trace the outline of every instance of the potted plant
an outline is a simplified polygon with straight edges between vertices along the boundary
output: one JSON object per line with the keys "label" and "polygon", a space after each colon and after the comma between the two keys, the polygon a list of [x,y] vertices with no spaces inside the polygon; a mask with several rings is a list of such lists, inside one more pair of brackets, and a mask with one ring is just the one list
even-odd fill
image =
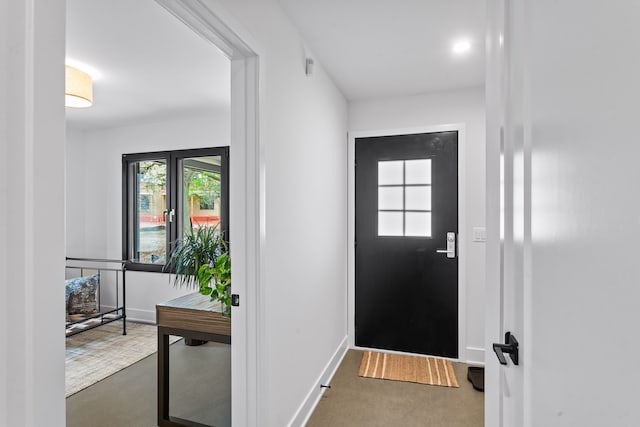
{"label": "potted plant", "polygon": [[172,271],[175,275],[173,280],[175,285],[184,286],[192,286],[196,285],[200,293],[204,295],[210,295],[212,301],[217,300],[222,304],[222,314],[230,317],[230,299],[231,271],[230,257],[227,244],[222,233],[218,231],[217,227],[198,227],[185,234],[183,239],[177,241],[175,247],[172,251],[165,266],[165,271]]}

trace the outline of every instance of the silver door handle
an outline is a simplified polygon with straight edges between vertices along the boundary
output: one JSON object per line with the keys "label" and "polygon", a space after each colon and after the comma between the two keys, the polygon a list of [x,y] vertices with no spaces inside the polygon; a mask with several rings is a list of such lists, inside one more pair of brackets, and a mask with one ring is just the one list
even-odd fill
{"label": "silver door handle", "polygon": [[437,248],[436,253],[442,253],[447,255],[447,258],[455,258],[456,254],[456,239],[455,232],[447,232],[447,245],[446,249],[438,249]]}

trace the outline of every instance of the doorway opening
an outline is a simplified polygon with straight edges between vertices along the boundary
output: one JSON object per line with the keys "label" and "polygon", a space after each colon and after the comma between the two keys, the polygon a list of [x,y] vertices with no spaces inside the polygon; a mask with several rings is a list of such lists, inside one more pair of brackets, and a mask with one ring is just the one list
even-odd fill
{"label": "doorway opening", "polygon": [[[227,64],[226,113],[219,109],[219,120],[212,120],[212,114],[199,114],[185,106],[183,114],[158,114],[158,120],[151,118],[129,120],[125,130],[110,131],[107,126],[96,125],[95,132],[81,126],[69,133],[71,138],[78,137],[72,160],[76,170],[87,171],[90,177],[102,185],[113,184],[111,174],[99,173],[101,169],[115,167],[115,161],[108,151],[115,147],[98,143],[112,136],[122,153],[161,151],[229,145],[229,193],[238,195],[229,199],[229,231],[235,243],[231,245],[232,269],[232,292],[240,296],[240,306],[233,309],[231,364],[230,416],[235,424],[246,425],[257,418],[258,400],[254,385],[258,383],[258,320],[261,315],[258,296],[262,277],[260,266],[261,248],[259,215],[262,197],[259,171],[264,168],[258,144],[257,129],[258,57],[232,27],[211,10],[197,1],[175,2],[149,0],[146,5],[179,25],[202,45],[202,49],[219,50],[219,55]],[[121,215],[111,215],[107,210],[112,203],[100,199],[116,200],[120,196],[121,184],[116,191],[109,185],[106,191],[97,185],[88,185],[86,180],[73,182],[78,188],[68,188],[67,194],[72,196],[82,194],[81,200],[71,200],[66,203],[82,206],[83,212],[66,210],[78,218],[84,214],[83,230],[91,232],[69,242],[68,249],[84,250],[90,246],[98,253],[118,253],[122,235]],[[142,39],[152,42],[163,38],[164,33],[140,28],[141,37],[127,38],[125,32],[113,30],[128,21],[147,22],[149,17],[137,20],[130,13],[110,23],[112,28],[104,32],[122,47],[132,45],[144,53],[149,53],[138,44]],[[159,103],[160,93],[172,90],[171,83],[156,91],[145,91],[131,82],[120,81],[135,95],[145,95]],[[129,297],[128,319],[134,319],[138,315],[141,320],[153,320],[156,300],[135,312]],[[195,122],[207,130],[226,121],[225,138],[216,138],[211,131],[207,137],[194,136]],[[165,49],[179,48],[172,40],[156,45],[159,56],[169,60],[169,69],[181,61]],[[131,271],[128,286],[133,279],[152,289],[156,274]],[[156,296],[158,300],[168,300],[176,290],[168,285],[167,278],[162,280],[166,292]],[[160,72],[151,72],[136,76],[138,82],[154,82]],[[199,210],[215,210],[206,197],[196,196]],[[94,209],[91,216],[84,215],[92,205],[88,199],[108,204],[106,209]],[[152,142],[142,140],[143,129],[148,130],[157,125]],[[91,149],[82,144],[89,132],[94,133],[96,145]],[[207,103],[195,95],[186,100],[193,107],[200,107]],[[168,123],[174,119],[184,125],[181,131],[173,130]],[[210,74],[209,82],[199,86],[202,92],[219,83],[212,80]],[[141,198],[142,208],[150,208],[154,198]],[[93,150],[94,162],[87,162],[86,154]],[[103,8],[116,7],[116,3],[103,1]],[[101,109],[97,90],[94,111]],[[103,78],[118,78],[118,73],[104,74]],[[124,106],[122,114],[137,105]],[[75,124],[82,122],[78,111]],[[115,65],[124,67],[126,61],[120,61]],[[68,0],[68,7],[72,10],[73,0]],[[67,218],[67,223],[75,223],[74,218]],[[187,140],[198,142],[184,146]],[[106,230],[108,237],[98,236]],[[95,227],[102,222],[107,227]],[[157,110],[147,107],[148,112]]]}

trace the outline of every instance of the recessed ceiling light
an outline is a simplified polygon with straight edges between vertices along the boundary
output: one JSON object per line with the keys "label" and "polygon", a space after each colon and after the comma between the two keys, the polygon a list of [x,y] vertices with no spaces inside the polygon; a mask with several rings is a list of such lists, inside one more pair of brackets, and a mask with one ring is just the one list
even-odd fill
{"label": "recessed ceiling light", "polygon": [[463,53],[469,51],[471,47],[471,44],[469,40],[465,39],[461,40],[459,40],[455,42],[453,46],[452,51],[457,54]]}

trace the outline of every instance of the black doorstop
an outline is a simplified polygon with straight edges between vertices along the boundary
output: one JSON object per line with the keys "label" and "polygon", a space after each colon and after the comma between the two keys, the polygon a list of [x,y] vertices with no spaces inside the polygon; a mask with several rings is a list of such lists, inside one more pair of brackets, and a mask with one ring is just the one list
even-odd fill
{"label": "black doorstop", "polygon": [[473,367],[469,366],[468,369],[467,378],[472,384],[473,388],[479,391],[484,391],[484,367]]}

